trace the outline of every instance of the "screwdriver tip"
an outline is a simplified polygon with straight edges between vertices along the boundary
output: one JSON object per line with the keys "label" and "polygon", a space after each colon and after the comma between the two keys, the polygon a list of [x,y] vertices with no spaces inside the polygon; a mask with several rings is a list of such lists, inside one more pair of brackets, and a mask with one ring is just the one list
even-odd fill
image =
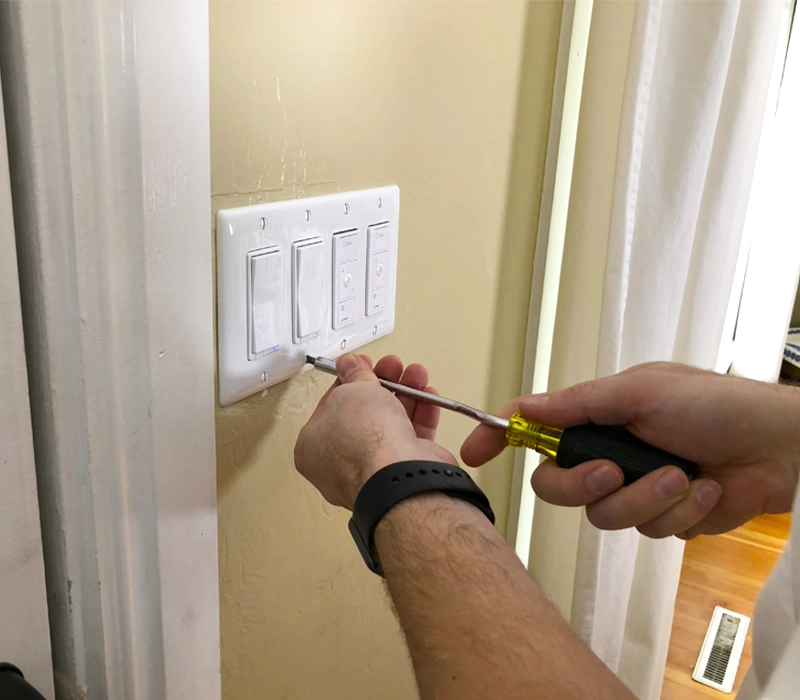
{"label": "screwdriver tip", "polygon": [[310,355],[306,355],[306,363],[309,364],[314,365],[316,361],[316,358]]}

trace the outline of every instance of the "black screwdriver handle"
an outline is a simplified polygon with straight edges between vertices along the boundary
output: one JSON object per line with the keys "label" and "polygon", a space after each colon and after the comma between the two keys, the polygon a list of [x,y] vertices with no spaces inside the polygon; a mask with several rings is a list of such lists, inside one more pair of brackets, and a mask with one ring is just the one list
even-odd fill
{"label": "black screwdriver handle", "polygon": [[606,459],[617,464],[623,472],[626,485],[659,468],[668,465],[677,466],[685,472],[690,480],[696,477],[698,469],[697,464],[645,443],[621,426],[603,426],[590,423],[565,429],[560,439],[555,462],[561,467],[570,468],[591,460]]}

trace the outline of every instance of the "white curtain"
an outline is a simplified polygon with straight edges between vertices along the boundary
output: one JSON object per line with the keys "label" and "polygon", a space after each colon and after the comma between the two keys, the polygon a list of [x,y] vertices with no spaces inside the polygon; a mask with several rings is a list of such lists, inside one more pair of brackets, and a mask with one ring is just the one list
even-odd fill
{"label": "white curtain", "polygon": [[[739,249],[783,3],[759,1],[683,2],[651,0],[637,4],[621,115],[596,375],[605,376],[647,360],[672,360],[714,369]],[[583,518],[580,529],[571,621],[576,630],[641,699],[656,699],[660,695],[684,544],[676,539],[655,541],[640,537],[636,531],[599,532]]]}

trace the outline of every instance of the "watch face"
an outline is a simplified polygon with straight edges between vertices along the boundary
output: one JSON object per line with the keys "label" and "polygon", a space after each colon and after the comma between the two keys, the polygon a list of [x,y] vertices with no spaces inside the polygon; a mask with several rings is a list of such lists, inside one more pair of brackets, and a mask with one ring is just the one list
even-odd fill
{"label": "watch face", "polygon": [[348,528],[365,563],[370,570],[379,575],[383,575],[379,564],[372,554],[368,543],[364,539],[352,517],[348,523]]}

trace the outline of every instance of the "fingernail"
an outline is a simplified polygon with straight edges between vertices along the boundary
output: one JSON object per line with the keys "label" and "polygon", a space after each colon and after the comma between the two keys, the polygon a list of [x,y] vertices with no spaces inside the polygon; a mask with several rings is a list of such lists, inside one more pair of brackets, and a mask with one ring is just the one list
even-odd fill
{"label": "fingernail", "polygon": [[709,481],[701,486],[697,491],[696,498],[700,504],[706,507],[713,507],[718,501],[721,494],[721,487],[717,482]]}
{"label": "fingernail", "polygon": [[655,490],[657,494],[666,499],[674,498],[687,490],[689,483],[685,473],[679,469],[675,468],[670,470],[659,478],[655,485]]}
{"label": "fingernail", "polygon": [[620,474],[609,466],[605,465],[597,468],[588,475],[585,482],[588,490],[595,494],[602,495],[607,494],[621,487],[624,480]]}
{"label": "fingernail", "polygon": [[337,360],[336,365],[337,371],[341,379],[346,380],[355,372],[360,368],[360,363],[358,358],[353,354],[349,353],[342,356]]}

